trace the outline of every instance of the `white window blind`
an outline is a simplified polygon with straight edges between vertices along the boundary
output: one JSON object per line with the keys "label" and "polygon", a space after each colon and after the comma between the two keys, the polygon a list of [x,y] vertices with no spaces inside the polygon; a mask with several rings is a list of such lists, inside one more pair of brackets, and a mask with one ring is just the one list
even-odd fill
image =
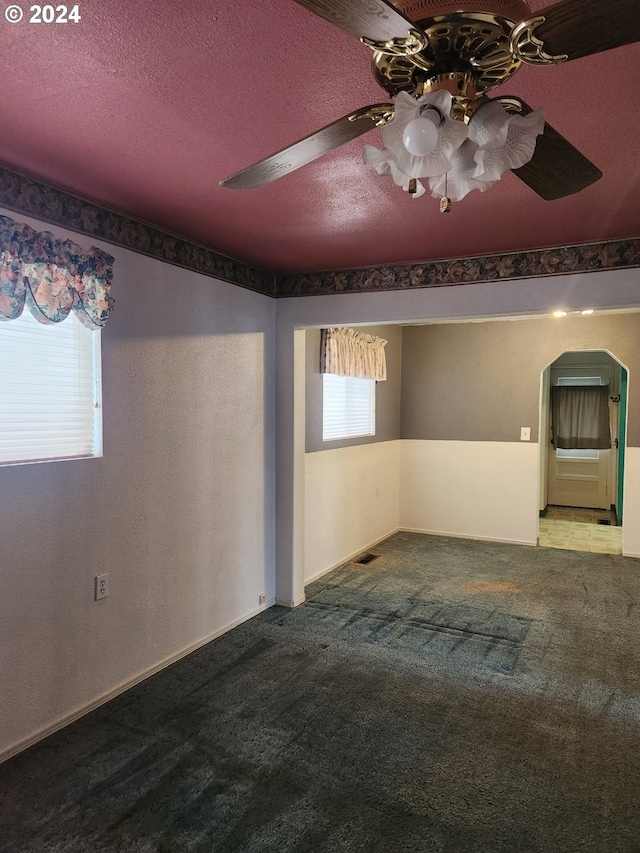
{"label": "white window blind", "polygon": [[26,309],[18,319],[0,323],[0,465],[102,455],[101,383],[100,378],[100,332],[87,329],[73,315],[54,325],[44,325],[37,322]]}
{"label": "white window blind", "polygon": [[375,434],[375,380],[341,376],[330,374],[323,374],[323,440],[327,441]]}

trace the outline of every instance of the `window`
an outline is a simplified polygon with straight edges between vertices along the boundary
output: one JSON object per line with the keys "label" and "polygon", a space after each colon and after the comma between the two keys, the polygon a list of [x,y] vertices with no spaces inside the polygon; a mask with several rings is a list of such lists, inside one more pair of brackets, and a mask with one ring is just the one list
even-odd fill
{"label": "window", "polygon": [[375,435],[375,380],[323,374],[323,441],[342,439],[362,436]]}
{"label": "window", "polygon": [[579,376],[558,376],[556,384],[560,386],[594,386],[607,385],[607,381],[603,377]]}
{"label": "window", "polygon": [[569,449],[557,448],[555,452],[558,459],[600,459],[600,451],[596,449]]}
{"label": "window", "polygon": [[26,309],[18,319],[0,323],[0,465],[97,456],[102,456],[101,385],[100,378],[100,332],[87,329],[72,315],[60,323],[43,326]]}

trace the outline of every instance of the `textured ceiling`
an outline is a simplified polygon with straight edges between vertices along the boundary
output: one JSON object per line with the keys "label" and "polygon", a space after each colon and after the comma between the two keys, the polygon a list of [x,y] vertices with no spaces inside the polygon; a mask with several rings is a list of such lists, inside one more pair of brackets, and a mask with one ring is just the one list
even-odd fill
{"label": "textured ceiling", "polygon": [[[411,262],[593,242],[640,235],[640,125],[636,92],[640,91],[640,52],[636,44],[550,68],[525,67],[495,93],[516,95],[545,111],[546,119],[604,172],[603,179],[577,195],[551,202],[543,201],[511,173],[484,194],[473,192],[447,215],[440,214],[435,198],[412,199],[362,163],[362,143],[381,144],[377,129],[267,187],[242,191],[219,188],[219,180],[364,105],[389,100],[370,75],[370,49],[289,0],[217,0],[155,0],[151,5],[122,0],[88,0],[79,4],[82,20],[77,24],[33,24],[0,22],[3,46],[0,62],[3,109],[0,157],[7,165],[266,270],[299,272]],[[532,0],[533,11],[547,4]]]}

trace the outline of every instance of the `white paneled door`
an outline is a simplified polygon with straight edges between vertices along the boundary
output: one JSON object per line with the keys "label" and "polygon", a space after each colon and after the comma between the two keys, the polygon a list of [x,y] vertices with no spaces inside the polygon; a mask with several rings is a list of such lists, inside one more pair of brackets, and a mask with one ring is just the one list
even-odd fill
{"label": "white paneled door", "polygon": [[609,495],[609,486],[610,450],[582,450],[578,451],[556,450],[551,445],[549,456],[549,482],[548,503],[552,505],[609,509],[612,501]]}

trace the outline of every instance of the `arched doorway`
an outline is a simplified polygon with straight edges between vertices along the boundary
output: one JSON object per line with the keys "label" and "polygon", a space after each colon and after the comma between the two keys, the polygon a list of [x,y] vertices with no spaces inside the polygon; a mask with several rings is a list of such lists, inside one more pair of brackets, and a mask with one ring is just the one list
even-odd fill
{"label": "arched doorway", "polygon": [[[542,546],[605,553],[622,553],[624,458],[626,431],[626,405],[627,369],[613,354],[605,350],[564,351],[542,371],[540,433],[548,439],[540,442],[540,518],[538,544]],[[596,398],[601,409],[600,425],[596,429],[593,423],[580,435],[581,423],[589,420],[584,408],[595,403]],[[574,435],[568,438],[566,426],[570,420]]]}

